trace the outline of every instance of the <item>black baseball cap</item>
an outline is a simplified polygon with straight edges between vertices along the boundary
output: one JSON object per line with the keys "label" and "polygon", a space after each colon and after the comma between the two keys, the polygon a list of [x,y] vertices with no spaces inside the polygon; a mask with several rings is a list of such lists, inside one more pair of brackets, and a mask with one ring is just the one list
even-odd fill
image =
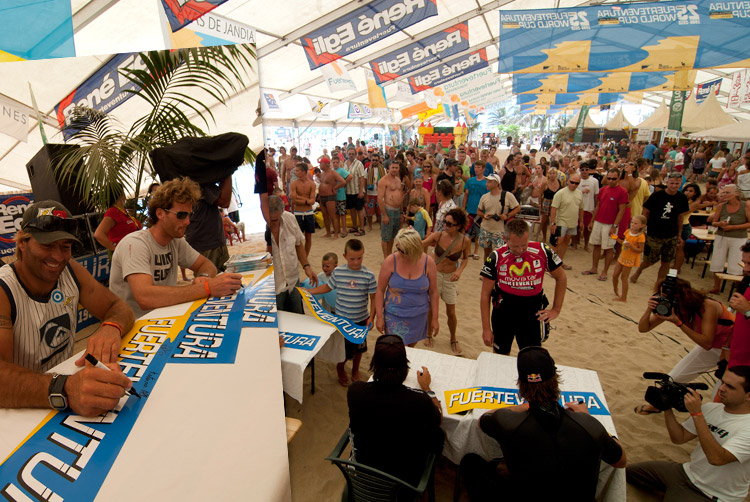
{"label": "black baseball cap", "polygon": [[553,359],[547,350],[539,346],[531,346],[523,349],[518,353],[517,360],[518,377],[520,381],[531,383],[541,383],[546,381],[553,377],[556,371],[556,367]]}
{"label": "black baseball cap", "polygon": [[383,368],[401,368],[408,364],[404,343],[402,338],[396,335],[390,335],[386,334],[381,336],[377,339],[373,356],[373,365]]}
{"label": "black baseball cap", "polygon": [[36,240],[42,244],[49,244],[61,240],[73,240],[81,244],[80,240],[75,235],[77,228],[77,220],[72,219],[72,216],[65,206],[59,202],[51,200],[46,200],[31,204],[24,212],[21,225],[21,229],[29,233]]}

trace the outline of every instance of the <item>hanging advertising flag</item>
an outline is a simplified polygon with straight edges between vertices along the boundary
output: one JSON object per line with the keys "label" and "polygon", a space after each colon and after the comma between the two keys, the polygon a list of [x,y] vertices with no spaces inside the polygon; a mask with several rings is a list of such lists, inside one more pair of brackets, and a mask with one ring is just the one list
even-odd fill
{"label": "hanging advertising flag", "polygon": [[[132,94],[126,91],[140,88],[119,72],[123,69],[138,70],[148,70],[137,53],[125,53],[115,55],[89,78],[78,86],[54,108],[60,129],[70,124],[70,111],[76,105],[83,105],[107,113],[117,107],[130,98]],[[64,136],[67,140],[75,131],[68,129],[63,131]]]}
{"label": "hanging advertising flag", "polygon": [[408,81],[411,88],[411,92],[415,94],[421,91],[429,89],[453,79],[459,77],[488,66],[486,49],[481,49],[469,54],[452,59],[430,69],[409,77]]}
{"label": "hanging advertising flag", "polygon": [[372,117],[384,117],[389,115],[387,107],[387,100],[383,88],[376,83],[373,72],[368,69],[364,68],[364,71],[367,84],[368,100],[372,113]]}
{"label": "hanging advertising flag", "polygon": [[311,71],[312,70],[348,55],[415,24],[429,17],[437,15],[436,0],[376,0],[322,27],[303,36],[300,41],[305,51]]}
{"label": "hanging advertising flag", "polygon": [[161,0],[164,9],[172,31],[176,32],[188,24],[196,20],[208,12],[225,2],[227,0]]}
{"label": "hanging advertising flag", "polygon": [[433,109],[429,109],[424,112],[421,112],[417,114],[419,121],[423,122],[431,117],[439,114],[444,113],[444,104]]}
{"label": "hanging advertising flag", "polygon": [[403,119],[411,117],[419,114],[424,113],[432,109],[426,102],[421,102],[414,105],[408,106],[399,110]]}
{"label": "hanging advertising flag", "polygon": [[[723,78],[718,78],[718,79],[698,85],[696,89],[696,94],[695,99],[698,104],[702,103],[705,98],[712,92],[718,97],[721,86]],[[687,97],[689,98],[689,93]]]}
{"label": "hanging advertising flag", "polygon": [[256,30],[252,27],[218,15],[213,13],[208,13],[198,18],[182,29],[170,34],[173,49],[193,47],[203,47],[236,44],[256,44]]}
{"label": "hanging advertising flag", "polygon": [[464,101],[477,106],[503,101],[509,97],[501,77],[493,72],[491,68],[487,67],[454,79],[434,88],[424,91],[425,99],[429,105],[432,98],[440,102],[447,102],[460,103]]}
{"label": "hanging advertising flag", "polygon": [[262,114],[273,112],[280,112],[282,111],[278,97],[276,91],[268,90],[261,88],[260,90],[261,100],[261,108]]}
{"label": "hanging advertising flag", "polygon": [[416,101],[417,97],[412,94],[411,87],[407,82],[399,81],[389,87],[395,86],[396,90],[395,94],[393,97],[393,99],[401,101],[412,102]]}
{"label": "hanging advertising flag", "polygon": [[430,65],[445,58],[459,53],[469,49],[468,28],[468,23],[461,23],[423,38],[418,41],[401,48],[383,56],[371,60],[369,64],[375,75],[376,83],[381,84]]}
{"label": "hanging advertising flag", "polygon": [[581,108],[578,119],[574,135],[573,142],[575,143],[579,143],[583,140],[583,136],[585,121],[586,117],[588,116],[589,106],[585,105]]}
{"label": "hanging advertising flag", "polygon": [[668,125],[668,129],[672,130],[681,131],[682,127],[681,125],[683,114],[686,94],[685,91],[673,91],[670,105]]}
{"label": "hanging advertising flag", "polygon": [[500,11],[499,61],[498,73],[541,73],[624,71],[640,72],[723,67],[741,67],[750,65],[750,45],[747,40],[750,5],[746,2],[716,2],[712,0],[691,0],[591,6],[573,8]]}
{"label": "hanging advertising flag", "polygon": [[369,106],[362,104],[352,103],[350,102],[348,106],[348,113],[347,115],[349,119],[358,119],[368,118],[372,117],[372,112]]}
{"label": "hanging advertising flag", "polygon": [[7,135],[27,143],[30,120],[31,109],[23,105],[0,96],[0,132]]}
{"label": "hanging advertising flag", "polygon": [[330,92],[335,92],[344,90],[356,92],[357,88],[353,80],[344,66],[338,62],[334,61],[321,67],[321,71]]}
{"label": "hanging advertising flag", "polygon": [[732,74],[732,82],[727,101],[727,108],[736,108],[747,103],[743,103],[743,95],[747,95],[750,99],[750,93],[746,94],[743,92],[747,87],[750,91],[750,86],[748,80],[750,73],[748,70],[741,70]]}
{"label": "hanging advertising flag", "polygon": [[513,74],[512,79],[513,94],[534,93],[532,94],[553,93],[604,92],[655,91],[689,90],[693,87],[696,74],[695,70],[685,71],[687,79],[676,75],[684,72],[612,72],[556,74],[537,73],[533,74]]}
{"label": "hanging advertising flag", "polygon": [[309,96],[306,96],[311,110],[316,117],[322,118],[326,118],[330,117],[330,101],[320,98],[313,98]]}
{"label": "hanging advertising flag", "polygon": [[15,0],[0,2],[0,62],[67,57],[75,57],[75,52],[71,0]]}

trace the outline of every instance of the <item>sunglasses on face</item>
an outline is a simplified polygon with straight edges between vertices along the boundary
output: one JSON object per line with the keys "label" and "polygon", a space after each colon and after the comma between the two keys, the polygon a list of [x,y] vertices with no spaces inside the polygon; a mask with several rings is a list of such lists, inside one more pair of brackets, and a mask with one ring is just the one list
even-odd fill
{"label": "sunglasses on face", "polygon": [[458,226],[458,224],[454,222],[450,222],[446,220],[444,223],[446,227],[453,227]]}
{"label": "sunglasses on face", "polygon": [[616,178],[607,177],[607,180],[610,181],[616,181],[619,179],[615,177]]}
{"label": "sunglasses on face", "polygon": [[185,211],[175,211],[167,209],[163,209],[166,211],[175,214],[177,219],[179,220],[183,220],[187,218],[188,217],[192,217],[194,212],[190,211],[191,212]]}
{"label": "sunglasses on face", "polygon": [[44,216],[39,216],[22,227],[25,231],[28,228],[33,228],[45,232],[63,231],[73,234],[77,231],[78,224],[77,220],[61,218],[57,216],[49,215],[42,215]]}
{"label": "sunglasses on face", "polygon": [[569,183],[575,185],[579,185],[580,182],[569,181]]}

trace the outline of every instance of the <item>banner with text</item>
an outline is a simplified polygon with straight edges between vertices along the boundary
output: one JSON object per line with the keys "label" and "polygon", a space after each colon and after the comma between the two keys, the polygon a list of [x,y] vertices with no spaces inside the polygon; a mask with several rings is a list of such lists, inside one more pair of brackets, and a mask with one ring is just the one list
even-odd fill
{"label": "banner with text", "polygon": [[252,27],[213,13],[209,13],[200,17],[185,27],[176,32],[171,33],[172,48],[202,47],[236,44],[256,44],[256,30]]}
{"label": "banner with text", "polygon": [[508,98],[508,94],[505,88],[501,77],[493,72],[491,68],[486,67],[444,83],[431,89],[424,91],[427,100],[432,97],[440,102],[461,104],[467,107],[465,103],[478,106],[502,101]]}
{"label": "banner with text", "polygon": [[573,8],[500,11],[499,61],[498,73],[541,73],[623,71],[666,71],[696,68],[739,67],[750,66],[750,46],[747,42],[747,34],[750,27],[750,2],[716,2],[712,0],[694,0],[620,4],[608,4]]}
{"label": "banner with text", "polygon": [[[119,106],[133,96],[126,90],[139,90],[138,86],[120,73],[120,69],[143,70],[148,70],[137,53],[124,53],[115,55],[86,80],[80,84],[66,97],[54,107],[58,123],[61,128],[71,124],[70,111],[75,105],[83,105],[107,113]],[[68,129],[63,132],[66,140],[75,132]]]}
{"label": "banner with text", "polygon": [[436,0],[376,0],[365,5],[323,27],[304,35],[300,40],[306,54],[311,71],[312,70],[353,53],[380,40],[430,17],[438,15]]}
{"label": "banner with text", "polygon": [[225,2],[227,0],[161,0],[164,9],[172,31],[176,32],[188,24],[196,20],[208,12]]}
{"label": "banner with text", "polygon": [[350,102],[348,105],[348,110],[347,117],[350,119],[357,119],[370,118],[372,115],[372,111],[368,105],[353,103]]}
{"label": "banner with text", "polygon": [[0,195],[0,257],[12,256],[15,252],[15,233],[20,230],[23,214],[26,209],[34,200],[33,193],[18,193],[14,194]]}
{"label": "banner with text", "polygon": [[683,129],[681,124],[683,116],[686,95],[685,91],[673,91],[669,110],[668,129],[680,131]]}
{"label": "banner with text", "polygon": [[324,78],[330,92],[335,92],[344,90],[357,92],[357,88],[347,69],[341,63],[334,61],[321,67],[321,72]]}
{"label": "banner with text", "polygon": [[[449,415],[476,408],[483,409],[494,409],[524,404],[525,402],[521,397],[518,388],[476,387],[464,389],[444,391],[446,405]],[[567,403],[583,401],[588,408],[589,414],[594,415],[610,415],[601,398],[591,391],[561,391],[559,403],[563,406]]]}
{"label": "banner with text", "polygon": [[482,49],[463,56],[452,59],[430,69],[409,77],[408,81],[413,94],[423,91],[442,84],[451,80],[488,66],[486,49]]}
{"label": "banner with text", "polygon": [[380,84],[410,73],[469,49],[468,23],[461,23],[423,38],[418,41],[370,61],[370,66],[374,73],[376,82]]}
{"label": "banner with text", "polygon": [[0,132],[23,142],[27,142],[30,122],[30,117],[32,110],[26,106],[4,98],[0,95]]}
{"label": "banner with text", "polygon": [[[718,79],[698,85],[696,89],[696,93],[695,98],[698,104],[702,103],[708,96],[712,92],[718,97],[723,79],[724,78],[718,78]],[[689,93],[687,97],[689,98]]]}
{"label": "banner with text", "polygon": [[729,95],[727,101],[727,108],[737,108],[744,105],[750,105],[750,70],[741,70],[736,72],[732,76],[732,83],[729,91]]}
{"label": "banner with text", "polygon": [[318,301],[303,288],[297,288],[302,296],[303,300],[315,317],[321,321],[334,327],[349,341],[356,344],[362,344],[366,339],[370,326],[359,326],[355,324],[348,319],[332,314],[322,308]]}

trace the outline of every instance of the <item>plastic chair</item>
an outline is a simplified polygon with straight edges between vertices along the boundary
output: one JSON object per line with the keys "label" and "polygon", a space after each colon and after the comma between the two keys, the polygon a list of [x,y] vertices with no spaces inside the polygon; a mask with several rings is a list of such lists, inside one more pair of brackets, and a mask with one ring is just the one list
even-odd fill
{"label": "plastic chair", "polygon": [[428,501],[434,502],[434,483],[433,474],[436,460],[436,456],[433,452],[428,456],[420,482],[416,487],[394,476],[379,470],[341,457],[344,450],[349,443],[349,431],[346,430],[332,452],[326,459],[330,461],[340,469],[346,480],[346,486],[342,495],[342,502],[370,502],[391,501],[395,502],[418,501],[426,489],[428,493]]}

